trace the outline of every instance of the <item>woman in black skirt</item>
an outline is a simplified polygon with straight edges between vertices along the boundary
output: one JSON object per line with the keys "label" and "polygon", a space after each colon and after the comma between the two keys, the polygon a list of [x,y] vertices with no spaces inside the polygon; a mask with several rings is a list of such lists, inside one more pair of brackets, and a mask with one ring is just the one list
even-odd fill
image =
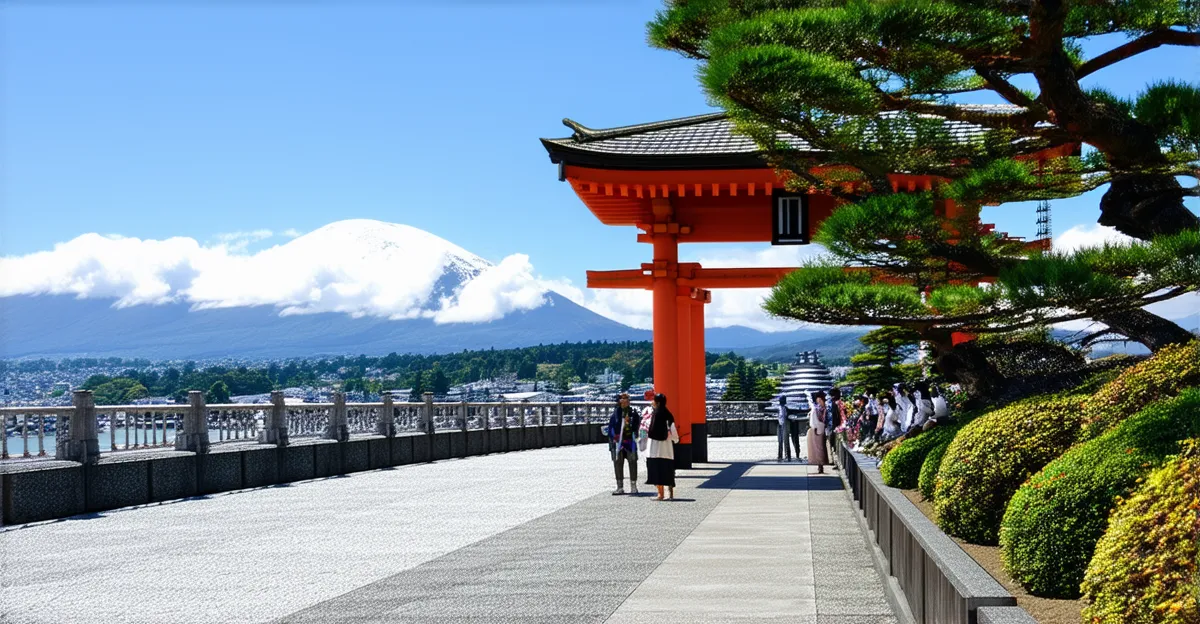
{"label": "woman in black skirt", "polygon": [[669,488],[669,497],[674,500],[675,472],[673,446],[679,439],[673,416],[667,408],[665,395],[657,394],[654,400],[655,405],[648,433],[649,445],[647,464],[647,484],[656,486],[658,494],[657,500],[664,500],[664,487]]}

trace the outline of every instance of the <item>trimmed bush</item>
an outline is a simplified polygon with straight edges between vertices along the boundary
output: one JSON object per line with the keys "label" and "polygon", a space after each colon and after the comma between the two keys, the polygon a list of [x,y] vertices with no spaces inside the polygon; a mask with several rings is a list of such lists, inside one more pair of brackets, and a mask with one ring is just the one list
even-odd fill
{"label": "trimmed bush", "polygon": [[918,487],[923,497],[927,500],[934,500],[936,493],[936,478],[943,458],[959,428],[954,428],[952,433],[947,435],[945,440],[937,446],[931,449],[922,465],[918,481]]}
{"label": "trimmed bush", "polygon": [[1098,543],[1081,588],[1088,605],[1083,609],[1083,620],[1095,624],[1200,624],[1200,608],[1196,595],[1200,534],[1200,439],[1186,443],[1183,455],[1151,474],[1129,500],[1121,502],[1109,520],[1108,528]]}
{"label": "trimmed bush", "polygon": [[914,489],[917,485],[920,468],[926,456],[944,437],[938,435],[942,427],[935,428],[911,437],[907,437],[887,453],[880,465],[880,473],[883,481],[887,486],[903,489]]}
{"label": "trimmed bush", "polygon": [[1200,388],[1186,391],[1174,399],[1153,405],[1127,419],[1100,437],[1075,447],[1031,477],[1012,498],[1004,515],[1000,536],[1001,553],[1007,572],[1033,595],[1048,597],[1074,598],[1080,596],[1080,584],[1097,542],[1104,532],[1109,514],[1119,497],[1128,494],[1142,477],[1179,451],[1179,441],[1200,436]]}
{"label": "trimmed bush", "polygon": [[1083,420],[1086,430],[1085,439],[1097,436],[1142,408],[1156,401],[1172,397],[1187,388],[1200,385],[1200,341],[1194,341],[1189,344],[1162,348],[1151,357],[1140,363],[1126,369],[1112,381],[1106,384],[1083,403]]}
{"label": "trimmed bush", "polygon": [[976,544],[994,545],[1008,500],[1025,480],[1076,442],[1080,431],[1080,396],[1066,397],[1036,397],[987,413],[962,428],[947,449],[937,474],[934,497],[938,523],[946,532]]}

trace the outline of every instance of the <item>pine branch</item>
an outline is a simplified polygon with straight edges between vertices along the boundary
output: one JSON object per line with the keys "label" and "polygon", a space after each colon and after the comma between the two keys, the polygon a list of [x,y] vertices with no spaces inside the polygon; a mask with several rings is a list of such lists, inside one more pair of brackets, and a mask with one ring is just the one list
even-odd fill
{"label": "pine branch", "polygon": [[1088,61],[1079,67],[1075,73],[1076,79],[1081,79],[1090,74],[1149,50],[1165,45],[1192,46],[1200,46],[1200,32],[1188,32],[1166,29],[1149,33],[1106,52]]}
{"label": "pine branch", "polygon": [[995,91],[1012,104],[1029,109],[1040,108],[1040,105],[993,70],[985,67],[976,67],[975,71],[985,82],[991,90]]}

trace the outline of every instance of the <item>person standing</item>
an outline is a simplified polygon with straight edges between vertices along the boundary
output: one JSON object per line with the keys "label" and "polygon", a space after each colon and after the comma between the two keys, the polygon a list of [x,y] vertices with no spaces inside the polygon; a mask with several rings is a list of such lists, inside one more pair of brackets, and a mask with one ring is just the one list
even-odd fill
{"label": "person standing", "polygon": [[823,392],[818,391],[810,396],[809,429],[807,436],[808,464],[818,466],[818,474],[824,474],[824,466],[827,462],[825,438],[827,433],[827,424],[828,420],[826,398]]}
{"label": "person standing", "polygon": [[664,487],[668,488],[670,498],[674,500],[675,469],[673,445],[679,441],[679,437],[673,416],[667,408],[667,398],[662,394],[657,394],[654,400],[654,409],[648,434],[649,444],[647,463],[647,484],[656,486],[659,501],[664,500]]}
{"label": "person standing", "polygon": [[899,437],[902,433],[901,418],[900,410],[893,395],[884,395],[880,397],[880,417],[877,430],[879,434],[879,441],[884,442]]}
{"label": "person standing", "polygon": [[846,412],[840,388],[834,387],[830,389],[827,410],[827,418],[826,437],[827,451],[826,458],[835,470],[837,464],[831,459],[837,456],[837,445],[838,437],[842,427],[846,420]]}
{"label": "person standing", "polygon": [[610,446],[613,450],[613,461],[617,486],[612,495],[624,495],[624,466],[628,463],[631,488],[631,494],[637,495],[637,438],[640,427],[640,416],[631,408],[628,394],[623,393],[619,396],[617,406],[609,421]]}
{"label": "person standing", "polygon": [[[790,422],[788,417],[790,411],[787,405],[787,396],[781,395],[778,399],[779,403],[778,412],[777,445],[777,461],[792,461],[792,454],[791,449],[788,445],[789,426]],[[797,460],[799,457],[799,453],[797,448]]]}
{"label": "person standing", "polygon": [[644,399],[648,404],[642,408],[640,415],[641,419],[641,424],[639,434],[639,451],[645,451],[647,444],[649,428],[654,409],[654,401],[655,395],[653,391],[649,389],[644,392]]}

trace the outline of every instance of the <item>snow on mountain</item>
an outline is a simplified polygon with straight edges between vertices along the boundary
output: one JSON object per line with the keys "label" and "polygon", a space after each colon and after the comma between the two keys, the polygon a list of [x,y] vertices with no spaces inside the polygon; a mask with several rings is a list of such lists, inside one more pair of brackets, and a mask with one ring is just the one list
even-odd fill
{"label": "snow on mountain", "polygon": [[[110,355],[162,358],[299,357],[329,354],[408,352],[437,353],[464,349],[501,348],[593,340],[648,340],[651,333],[612,321],[553,291],[552,285],[535,274],[527,256],[516,253],[494,264],[438,236],[410,226],[362,219],[335,222],[281,244],[247,254],[244,244],[223,242],[207,246],[187,237],[153,240],[85,234],[45,252],[0,259],[0,357]],[[709,344],[719,348],[771,344],[795,338],[735,327],[709,329]],[[271,235],[255,233],[253,239],[262,241]]]}
{"label": "snow on mountain", "polygon": [[155,240],[85,234],[45,252],[0,259],[0,296],[70,294],[82,298],[115,298],[117,307],[184,302],[199,310],[272,305],[283,315],[333,312],[390,319],[431,318],[440,323],[491,321],[513,311],[533,309],[546,303],[546,286],[535,276],[527,256],[515,253],[495,265],[444,239],[411,226],[364,219],[337,221],[282,244],[248,254],[225,244],[206,246],[186,237]]}

